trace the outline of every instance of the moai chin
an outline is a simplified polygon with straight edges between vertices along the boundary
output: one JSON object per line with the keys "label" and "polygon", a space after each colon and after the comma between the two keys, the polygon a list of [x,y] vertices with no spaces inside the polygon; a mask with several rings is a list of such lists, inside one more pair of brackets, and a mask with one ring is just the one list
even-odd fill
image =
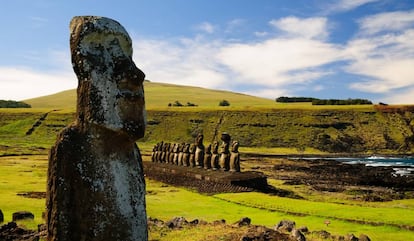
{"label": "moai chin", "polygon": [[70,24],[70,45],[73,68],[78,78],[76,121],[61,132],[50,152],[49,161],[47,191],[47,212],[46,219],[48,232],[47,241],[72,241],[76,240],[93,241],[132,241],[148,239],[145,194],[145,184],[141,156],[135,141],[144,135],[146,118],[143,85],[145,74],[137,68],[132,60],[132,42],[127,32],[118,22],[104,17],[82,16],[73,18]]}

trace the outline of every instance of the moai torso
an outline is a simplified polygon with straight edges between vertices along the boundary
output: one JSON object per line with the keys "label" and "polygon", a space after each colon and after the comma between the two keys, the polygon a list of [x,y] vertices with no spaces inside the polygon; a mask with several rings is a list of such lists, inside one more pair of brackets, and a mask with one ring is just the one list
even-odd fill
{"label": "moai torso", "polygon": [[229,149],[230,145],[230,141],[231,139],[229,134],[225,133],[223,133],[221,137],[222,142],[223,140],[220,150],[220,161],[219,159],[221,170],[228,171],[230,168],[229,162],[230,160],[230,153]]}
{"label": "moai torso", "polygon": [[183,150],[183,166],[190,166],[190,154],[189,152],[190,144],[186,143]]}
{"label": "moai torso", "polygon": [[195,154],[196,148],[195,144],[191,144],[189,150],[189,162],[191,167],[195,167],[196,163],[195,162]]}
{"label": "moai torso", "polygon": [[219,158],[219,156],[218,149],[219,145],[217,141],[213,143],[212,151],[212,155],[211,159],[212,167],[213,170],[217,170],[220,169]]}
{"label": "moai torso", "polygon": [[211,144],[209,144],[206,149],[205,151],[204,158],[204,169],[211,169],[212,167],[211,158],[212,160]]}
{"label": "moai torso", "polygon": [[205,148],[203,144],[203,135],[201,134],[199,134],[196,139],[195,143],[196,147],[195,154],[195,165],[200,168],[203,167],[204,161],[204,154]]}
{"label": "moai torso", "polygon": [[240,144],[236,141],[233,141],[231,149],[230,160],[230,171],[235,172],[240,172],[240,157],[238,149],[239,145]]}

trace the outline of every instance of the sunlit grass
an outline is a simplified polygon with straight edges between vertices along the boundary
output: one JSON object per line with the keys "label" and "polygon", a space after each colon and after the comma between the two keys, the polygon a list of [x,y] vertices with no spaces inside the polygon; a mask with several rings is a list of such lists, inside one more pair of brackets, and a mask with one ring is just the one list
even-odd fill
{"label": "sunlit grass", "polygon": [[[252,224],[264,225],[271,227],[283,219],[294,220],[298,226],[307,226],[311,231],[320,230],[325,230],[334,234],[340,234],[353,233],[357,235],[364,232],[373,240],[388,240],[392,241],[409,240],[413,232],[389,226],[379,226],[365,225],[336,219],[339,218],[348,218],[352,220],[373,221],[406,224],[413,224],[413,200],[403,200],[397,205],[398,201],[394,202],[386,209],[386,203],[372,203],[370,207],[351,205],[344,205],[328,202],[316,202],[277,197],[259,193],[239,193],[219,194],[211,196],[198,193],[147,179],[147,212],[149,216],[166,221],[174,217],[183,216],[188,220],[199,219],[210,221],[225,219],[229,225],[244,217],[252,218]],[[5,222],[11,221],[11,214],[16,211],[29,211],[35,214],[35,221],[18,222],[36,230],[37,224],[45,222],[41,217],[45,207],[45,200],[26,198],[16,195],[20,192],[37,191],[45,191],[46,185],[47,156],[12,157],[0,157],[0,209],[4,212]],[[161,239],[157,230],[149,236],[154,240],[200,240],[211,235],[218,235],[225,230],[220,228],[216,229],[201,226],[196,229],[191,228],[178,231],[167,231]],[[287,214],[287,211],[297,212],[306,214],[309,216],[299,216]],[[328,226],[323,223],[328,218],[332,223]]]}

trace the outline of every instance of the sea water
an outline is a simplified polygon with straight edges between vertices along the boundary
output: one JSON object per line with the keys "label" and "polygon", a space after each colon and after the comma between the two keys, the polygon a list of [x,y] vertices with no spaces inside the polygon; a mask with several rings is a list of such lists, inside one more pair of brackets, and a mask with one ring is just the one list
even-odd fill
{"label": "sea water", "polygon": [[414,175],[414,156],[404,157],[400,157],[378,156],[370,156],[368,157],[362,157],[356,158],[352,157],[348,158],[331,158],[340,161],[350,164],[364,164],[367,166],[389,166],[393,168],[396,174],[403,175]]}

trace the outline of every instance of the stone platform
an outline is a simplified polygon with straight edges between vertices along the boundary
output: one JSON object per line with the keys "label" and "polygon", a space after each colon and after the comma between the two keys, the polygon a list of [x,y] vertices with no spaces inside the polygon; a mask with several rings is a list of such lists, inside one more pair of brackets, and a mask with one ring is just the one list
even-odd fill
{"label": "stone platform", "polygon": [[157,180],[165,183],[197,189],[197,191],[208,193],[227,192],[237,192],[258,190],[259,191],[266,190],[268,186],[266,177],[263,173],[250,171],[244,172],[225,172],[220,170],[202,169],[204,168],[178,166],[166,163],[155,163],[147,161],[143,161],[145,175],[149,178]]}

